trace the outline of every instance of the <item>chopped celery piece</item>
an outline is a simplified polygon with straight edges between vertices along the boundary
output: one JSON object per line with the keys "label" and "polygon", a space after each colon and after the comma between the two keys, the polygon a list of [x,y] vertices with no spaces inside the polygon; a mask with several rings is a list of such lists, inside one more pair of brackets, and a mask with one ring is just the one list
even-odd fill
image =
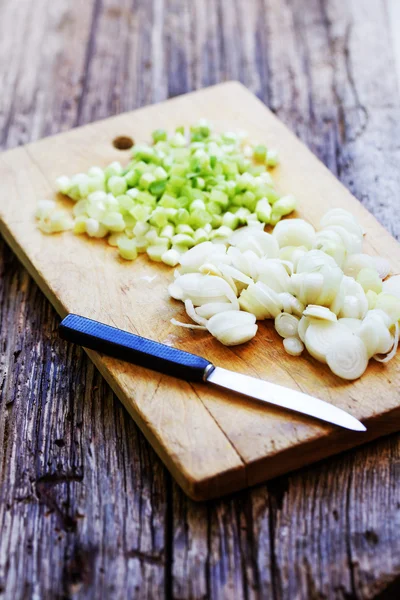
{"label": "chopped celery piece", "polygon": [[158,204],[166,208],[175,208],[179,205],[178,204],[177,198],[169,194],[165,193],[164,193],[161,198]]}
{"label": "chopped celery piece", "polygon": [[153,225],[159,228],[164,226],[167,225],[168,219],[164,208],[160,207],[154,210],[151,215],[149,222]]}
{"label": "chopped celery piece", "polygon": [[129,212],[137,221],[141,221],[143,222],[147,220],[150,216],[152,211],[150,207],[141,205],[135,205]]}
{"label": "chopped celery piece", "polygon": [[149,192],[156,196],[161,196],[165,190],[166,186],[166,180],[159,180],[155,179],[150,183],[149,188]]}
{"label": "chopped celery piece", "polygon": [[194,244],[194,239],[190,236],[186,234],[177,234],[172,237],[172,243],[175,245],[182,245],[188,247],[192,247]]}
{"label": "chopped celery piece", "polygon": [[108,234],[108,230],[106,226],[97,220],[93,218],[88,218],[86,222],[86,230],[87,234],[91,237],[98,238],[103,238]]}
{"label": "chopped celery piece", "polygon": [[271,206],[268,201],[267,198],[262,198],[257,202],[256,209],[256,213],[258,220],[264,223],[269,223],[269,222],[271,215],[272,210]]}
{"label": "chopped celery piece", "polygon": [[135,260],[137,257],[137,250],[136,243],[134,239],[130,239],[126,236],[122,235],[117,238],[117,245],[120,256],[126,260]]}
{"label": "chopped celery piece", "polygon": [[179,208],[176,214],[175,220],[176,224],[180,224],[187,223],[189,220],[189,212],[184,208]]}
{"label": "chopped celery piece", "polygon": [[215,239],[227,239],[232,235],[233,231],[230,227],[222,225],[217,229],[216,229],[211,233],[210,238],[210,239],[214,240]]}
{"label": "chopped celery piece", "polygon": [[163,180],[167,179],[168,175],[167,171],[163,168],[164,167],[159,166],[154,170],[154,173],[153,173],[157,181],[158,180]]}
{"label": "chopped celery piece", "polygon": [[114,196],[118,196],[124,194],[127,190],[127,183],[125,179],[125,178],[118,176],[114,175],[109,178],[109,179],[107,183],[108,191],[111,192]]}
{"label": "chopped celery piece", "polygon": [[120,232],[124,231],[126,225],[123,217],[121,213],[117,212],[110,212],[105,214],[105,216],[101,219],[101,223],[108,229],[113,232]]}
{"label": "chopped celery piece", "polygon": [[159,237],[164,238],[171,239],[175,234],[175,229],[173,225],[169,224],[163,227],[160,232]]}
{"label": "chopped celery piece", "polygon": [[118,245],[118,240],[121,236],[121,234],[119,233],[114,233],[110,235],[107,240],[108,244],[113,247],[117,247]]}
{"label": "chopped celery piece", "polygon": [[146,251],[150,259],[157,262],[161,262],[162,261],[162,257],[167,250],[169,249],[168,246],[168,241],[165,245],[160,243],[151,245],[148,246]]}
{"label": "chopped celery piece", "polygon": [[119,176],[121,175],[123,171],[123,167],[122,166],[119,162],[116,161],[107,166],[104,172],[105,178],[107,180],[113,176]]}
{"label": "chopped celery piece", "polygon": [[163,262],[169,266],[174,267],[178,265],[180,259],[181,253],[176,250],[171,248],[172,249],[167,250],[162,254],[161,258],[162,262]]}
{"label": "chopped celery piece", "polygon": [[162,129],[158,129],[154,131],[153,130],[152,137],[154,142],[156,143],[160,141],[166,141],[167,139],[167,134],[166,130]]}
{"label": "chopped celery piece", "polygon": [[222,220],[222,224],[225,226],[229,227],[233,230],[235,230],[239,225],[239,219],[237,215],[238,214],[232,214],[234,213],[228,211],[223,215]]}
{"label": "chopped celery piece", "polygon": [[[49,217],[56,207],[56,203],[51,200],[42,200],[38,202],[37,208],[34,216],[38,219],[45,219]],[[83,201],[80,201],[74,206],[73,213],[74,215],[74,209]]]}
{"label": "chopped celery piece", "polygon": [[288,195],[281,198],[276,202],[274,204],[272,208],[272,212],[270,220],[270,224],[274,225],[282,218],[280,217],[290,214],[296,207],[297,203],[295,197],[291,195]]}
{"label": "chopped celery piece", "polygon": [[195,233],[194,232],[193,228],[186,224],[178,224],[176,228],[176,233],[181,234],[186,234],[190,236],[191,236]]}
{"label": "chopped celery piece", "polygon": [[133,232],[136,237],[141,237],[145,235],[150,229],[150,225],[147,223],[143,222],[139,222],[133,227]]}
{"label": "chopped celery piece", "polygon": [[88,175],[92,178],[100,179],[104,181],[105,179],[105,175],[104,171],[101,167],[95,166],[92,167],[88,169]]}
{"label": "chopped celery piece", "polygon": [[278,154],[276,150],[268,150],[267,155],[266,163],[268,167],[275,167],[279,162],[279,158]]}
{"label": "chopped celery piece", "polygon": [[56,186],[58,191],[64,194],[68,194],[69,191],[71,187],[71,183],[70,179],[66,176],[61,176],[56,179]]}
{"label": "chopped celery piece", "polygon": [[266,160],[267,154],[267,150],[266,146],[262,145],[258,145],[254,148],[253,153],[253,155],[256,161],[263,162]]}
{"label": "chopped celery piece", "polygon": [[196,245],[206,241],[208,241],[209,237],[208,233],[203,228],[199,228],[194,232],[193,237],[195,244]]}
{"label": "chopped celery piece", "polygon": [[77,217],[76,218],[74,224],[73,232],[78,235],[86,233],[86,225],[87,217],[82,215],[81,215]]}

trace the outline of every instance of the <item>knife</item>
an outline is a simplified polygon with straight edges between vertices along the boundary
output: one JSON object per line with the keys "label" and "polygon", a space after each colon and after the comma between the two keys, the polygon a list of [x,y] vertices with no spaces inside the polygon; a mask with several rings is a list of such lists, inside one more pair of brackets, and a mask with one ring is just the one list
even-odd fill
{"label": "knife", "polygon": [[60,338],[119,359],[188,381],[209,383],[250,397],[254,399],[356,431],[366,431],[366,427],[353,416],[331,404],[301,392],[259,379],[225,369],[214,365],[204,358],[151,340],[79,315],[70,314],[62,320],[59,329]]}

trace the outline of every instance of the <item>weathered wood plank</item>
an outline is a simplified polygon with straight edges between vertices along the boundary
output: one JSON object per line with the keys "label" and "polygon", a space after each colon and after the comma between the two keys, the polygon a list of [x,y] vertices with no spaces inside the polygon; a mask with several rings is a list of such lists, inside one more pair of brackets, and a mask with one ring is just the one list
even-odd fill
{"label": "weathered wood plank", "polygon": [[[8,250],[2,247],[0,295],[1,308],[0,499],[0,598],[52,598],[76,591],[75,598],[135,597],[135,586],[143,582],[141,597],[163,597],[165,514],[173,514],[173,579],[167,583],[167,592],[178,598],[371,598],[387,587],[386,598],[397,598],[399,505],[399,436],[393,436],[273,483],[207,506],[193,504],[174,486],[172,504],[168,502],[167,477],[154,454],[82,354],[55,340],[55,315]],[[348,186],[392,233],[399,236],[394,213],[398,187],[398,88],[392,72],[393,60],[383,2],[376,0],[362,2],[279,0],[203,0],[103,1],[79,3],[20,0],[0,3],[0,71],[3,75],[0,99],[0,129],[3,149],[71,126],[226,79],[238,78],[265,100],[277,113]],[[57,472],[57,466],[77,480],[36,481],[40,476]],[[53,507],[49,516],[44,499]]]}
{"label": "weathered wood plank", "polygon": [[[1,350],[0,455],[0,598],[113,597],[162,598],[166,582],[165,576],[167,491],[165,471],[152,450],[90,362],[81,351],[58,340],[56,314],[2,241],[0,294],[1,312],[0,346]],[[0,71],[6,75],[0,101],[2,147],[11,147],[103,115],[93,109],[85,78],[92,60],[93,46],[99,38],[99,2],[85,2],[83,6],[43,1],[35,7],[30,3],[2,3],[0,9]],[[97,93],[106,77],[99,68],[95,82]],[[107,97],[107,115],[121,108]],[[104,18],[109,27],[105,38],[110,40],[113,17]],[[112,80],[109,75],[104,91]]]}

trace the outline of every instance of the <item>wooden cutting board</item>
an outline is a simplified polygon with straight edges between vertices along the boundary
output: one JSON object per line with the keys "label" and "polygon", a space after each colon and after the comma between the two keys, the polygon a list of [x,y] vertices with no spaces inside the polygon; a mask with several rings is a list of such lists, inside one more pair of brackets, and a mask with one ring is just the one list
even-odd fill
{"label": "wooden cutting board", "polygon": [[[172,278],[172,269],[150,262],[143,256],[133,263],[118,259],[115,250],[102,240],[92,240],[69,233],[46,236],[37,229],[33,215],[38,199],[55,197],[54,179],[60,175],[85,171],[92,165],[104,166],[113,160],[128,161],[129,151],[116,150],[112,140],[123,135],[131,136],[136,142],[149,140],[153,128],[189,124],[202,117],[210,119],[218,130],[246,129],[252,137],[278,149],[282,163],[274,172],[279,191],[296,194],[300,203],[299,215],[317,226],[321,215],[334,206],[348,209],[359,219],[366,231],[365,251],[388,257],[395,272],[400,272],[400,246],[288,129],[257,99],[239,83],[229,82],[156,105],[114,117],[0,154],[0,230],[5,239],[62,317],[71,311],[203,356],[218,365],[310,393],[349,411],[367,425],[368,433],[350,432],[259,404],[233,394],[224,393],[204,384],[191,384],[88,351],[91,358],[186,493],[194,499],[208,499],[234,491],[289,471],[400,428],[400,357],[385,366],[372,361],[362,379],[352,383],[343,382],[306,353],[295,359],[284,352],[281,340],[269,322],[261,323],[256,338],[248,344],[230,349],[222,346],[207,333],[177,328],[170,324],[170,318],[186,319],[181,304],[168,298],[167,287]],[[68,205],[69,201],[59,197],[60,203]]]}

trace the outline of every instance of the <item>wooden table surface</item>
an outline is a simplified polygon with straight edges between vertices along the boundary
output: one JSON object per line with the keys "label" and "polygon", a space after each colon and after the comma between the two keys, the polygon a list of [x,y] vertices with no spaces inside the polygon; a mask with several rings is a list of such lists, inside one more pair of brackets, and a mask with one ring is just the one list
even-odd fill
{"label": "wooden table surface", "polygon": [[[57,315],[9,249],[0,242],[0,600],[167,598],[182,599],[387,599],[400,598],[400,435],[394,435],[247,491],[207,504],[196,504],[185,497],[115,397],[82,351],[57,339]],[[400,234],[400,95],[397,75],[400,69],[400,45],[396,37],[400,14],[398,0],[115,0],[36,0],[0,0],[0,146],[10,148],[72,127],[228,79],[238,79],[258,95],[317,154],[332,171],[397,238]]]}

